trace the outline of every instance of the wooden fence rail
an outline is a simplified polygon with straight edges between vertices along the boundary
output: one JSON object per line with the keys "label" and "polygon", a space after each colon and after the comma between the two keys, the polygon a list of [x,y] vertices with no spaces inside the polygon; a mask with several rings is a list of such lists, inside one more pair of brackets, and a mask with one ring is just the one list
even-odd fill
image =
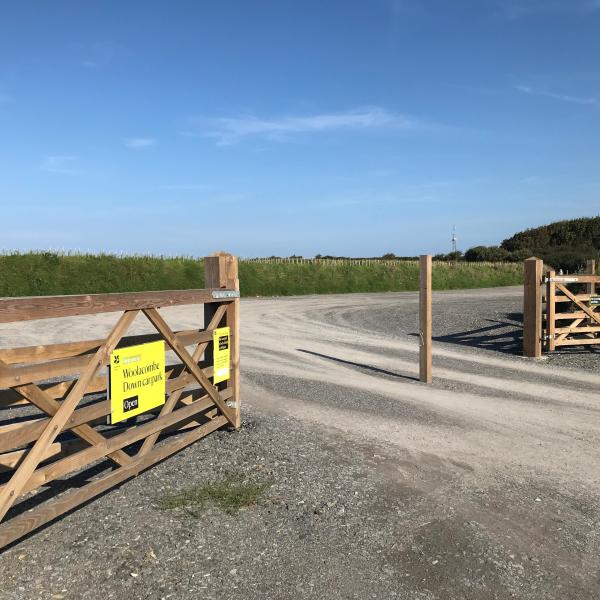
{"label": "wooden fence rail", "polygon": [[[109,334],[103,339],[0,349],[0,548],[137,474],[224,425],[240,427],[239,346],[239,300],[238,263],[235,257],[222,253],[205,259],[205,289],[165,292],[0,299],[0,323],[114,312],[121,312]],[[180,361],[165,367],[165,394],[159,407],[116,425],[106,425],[111,412],[110,384],[104,370],[115,350],[162,340]],[[204,328],[174,332],[160,313],[161,308],[187,304],[204,304]],[[230,349],[229,379],[214,384],[213,348],[216,329],[229,328],[228,344]],[[156,330],[155,334],[127,336],[127,332],[137,315],[143,315]],[[75,488],[45,500],[54,490],[70,484]],[[107,468],[99,475],[94,475],[103,462]]]}

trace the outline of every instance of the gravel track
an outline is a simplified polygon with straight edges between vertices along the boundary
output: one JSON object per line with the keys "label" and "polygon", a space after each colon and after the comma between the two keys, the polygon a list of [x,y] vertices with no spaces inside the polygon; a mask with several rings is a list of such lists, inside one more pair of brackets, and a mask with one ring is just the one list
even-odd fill
{"label": "gravel track", "polygon": [[[244,425],[239,432],[220,431],[0,554],[1,598],[261,598],[540,599],[591,599],[600,597],[600,478],[596,462],[600,448],[600,358],[595,350],[569,351],[535,362],[520,357],[521,288],[442,292],[434,295],[434,385],[427,387],[417,382],[417,294],[403,293],[243,300],[242,305]],[[159,511],[156,499],[194,483],[218,481],[231,472],[244,479],[270,484],[260,502],[231,516],[212,506],[198,517],[182,509]],[[93,319],[59,320],[50,328],[33,324],[0,328],[1,345],[11,345],[18,335],[23,344],[59,339],[76,322],[81,338],[102,335],[115,319],[109,315]],[[195,307],[164,310],[167,320],[177,327],[193,326]]]}

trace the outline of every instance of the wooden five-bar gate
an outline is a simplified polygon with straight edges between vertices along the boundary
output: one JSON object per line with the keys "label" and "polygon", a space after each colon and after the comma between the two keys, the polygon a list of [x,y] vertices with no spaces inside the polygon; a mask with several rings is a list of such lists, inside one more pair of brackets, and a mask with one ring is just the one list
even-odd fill
{"label": "wooden five-bar gate", "polygon": [[555,271],[550,269],[545,272],[543,262],[535,257],[525,261],[525,286],[523,332],[523,354],[529,357],[540,357],[543,351],[554,352],[558,347],[600,344],[600,297],[596,294],[600,287],[600,276],[596,274],[596,265],[594,260],[588,261],[586,273],[580,274],[557,275]]}
{"label": "wooden five-bar gate", "polygon": [[[0,323],[5,323],[112,312],[121,313],[105,339],[35,346],[0,349],[0,548],[132,477],[222,426],[240,427],[239,360],[239,288],[236,257],[221,253],[204,259],[206,289],[74,296],[0,299]],[[105,368],[114,349],[162,339],[181,363],[165,366],[166,397],[163,405],[153,411],[114,427],[106,425],[111,408]],[[174,332],[163,318],[160,308],[187,304],[204,305],[204,328]],[[213,385],[213,331],[220,327],[230,327],[230,380]],[[127,337],[128,329],[141,312],[152,325],[156,334]],[[109,461],[99,475],[93,475],[103,461]],[[54,490],[67,488],[70,480],[74,488],[54,494]]]}

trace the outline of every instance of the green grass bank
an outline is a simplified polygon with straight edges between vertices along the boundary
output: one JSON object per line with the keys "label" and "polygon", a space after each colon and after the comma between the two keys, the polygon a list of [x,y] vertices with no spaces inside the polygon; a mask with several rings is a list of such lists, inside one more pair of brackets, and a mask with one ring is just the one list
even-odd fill
{"label": "green grass bank", "polygon": [[[120,292],[169,289],[203,288],[204,275],[202,261],[190,258],[45,253],[16,253],[0,255],[0,296],[25,296]],[[330,263],[311,261],[300,263],[262,263],[241,261],[240,266],[241,296],[269,296],[361,292],[409,291],[418,289],[418,262],[402,261],[384,264],[372,263],[361,265],[342,262]],[[522,265],[518,263],[458,263],[433,262],[433,286],[438,290],[517,285],[522,284]]]}

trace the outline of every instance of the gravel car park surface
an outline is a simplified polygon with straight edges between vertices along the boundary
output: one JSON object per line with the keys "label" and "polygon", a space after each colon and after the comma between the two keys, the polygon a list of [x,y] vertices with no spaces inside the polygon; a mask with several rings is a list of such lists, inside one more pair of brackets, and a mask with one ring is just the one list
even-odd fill
{"label": "gravel car park surface", "polygon": [[[600,447],[600,356],[595,350],[571,350],[536,362],[519,357],[522,288],[505,288],[434,293],[434,384],[426,387],[417,381],[417,293],[402,293],[242,300],[242,358],[244,421],[240,431],[220,430],[143,474],[0,553],[1,599],[68,598],[369,599],[592,599],[600,596],[600,478],[597,464]],[[202,510],[160,508],[161,497],[195,485],[232,478],[265,486],[257,502],[231,514],[210,503]],[[115,315],[59,320],[0,327],[2,346],[64,340],[64,331],[75,331],[78,338],[98,337],[115,321]],[[193,325],[196,307],[164,309],[165,318],[177,328]]]}

